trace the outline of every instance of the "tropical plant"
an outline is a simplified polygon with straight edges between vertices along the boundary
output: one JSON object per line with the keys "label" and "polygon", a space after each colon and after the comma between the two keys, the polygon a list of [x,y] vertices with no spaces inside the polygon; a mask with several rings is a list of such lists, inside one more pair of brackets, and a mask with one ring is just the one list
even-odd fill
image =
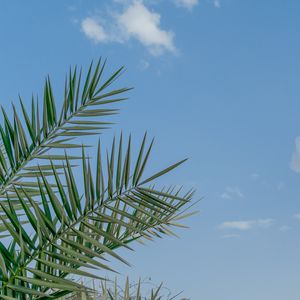
{"label": "tropical plant", "polygon": [[11,119],[2,107],[3,123],[0,127],[0,226],[2,237],[0,243],[0,298],[9,300],[14,299],[54,299],[75,291],[81,291],[86,288],[74,279],[79,276],[103,279],[97,269],[114,271],[107,260],[107,255],[127,264],[129,263],[115,251],[121,247],[132,249],[129,245],[132,241],[160,237],[165,234],[172,234],[170,226],[181,226],[176,222],[190,213],[185,212],[192,198],[193,191],[182,193],[181,188],[169,187],[158,188],[152,183],[184,162],[180,161],[150,176],[145,176],[145,171],[153,144],[153,139],[148,146],[146,134],[139,145],[136,157],[133,156],[131,136],[125,144],[122,134],[111,142],[110,150],[104,154],[99,140],[95,161],[87,155],[87,145],[81,143],[80,139],[90,135],[97,135],[111,125],[106,119],[118,111],[115,104],[126,99],[122,96],[129,88],[110,89],[123,70],[123,66],[104,81],[104,70],[106,63],[99,60],[95,67],[91,64],[85,77],[77,68],[71,69],[66,79],[62,107],[58,114],[49,77],[45,81],[43,100],[41,106],[37,98],[32,98],[30,111],[20,97],[20,110],[13,105]]}
{"label": "tropical plant", "polygon": [[190,300],[187,298],[182,298],[182,291],[178,293],[174,294],[162,283],[158,285],[150,280],[141,280],[141,279],[137,282],[130,282],[127,276],[125,283],[121,285],[118,282],[116,277],[115,280],[107,282],[108,281],[101,281],[98,289],[96,280],[92,280],[92,288],[86,291],[78,292],[72,294],[61,298],[60,300]]}

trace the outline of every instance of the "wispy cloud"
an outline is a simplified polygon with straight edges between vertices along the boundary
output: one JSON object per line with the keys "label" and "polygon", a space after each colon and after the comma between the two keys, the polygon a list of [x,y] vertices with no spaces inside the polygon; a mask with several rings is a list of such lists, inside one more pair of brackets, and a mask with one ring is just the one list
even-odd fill
{"label": "wispy cloud", "polygon": [[230,186],[226,187],[224,191],[221,195],[221,198],[225,199],[240,198],[244,198],[244,194],[241,191],[239,187],[235,187]]}
{"label": "wispy cloud", "polygon": [[297,136],[295,140],[295,149],[292,155],[290,162],[290,168],[294,171],[299,173],[300,171],[300,136]]}
{"label": "wispy cloud", "polygon": [[222,229],[232,229],[245,231],[243,230],[249,230],[255,228],[267,228],[271,226],[274,222],[274,220],[269,218],[269,219],[248,220],[242,221],[227,221],[220,224],[219,228]]}
{"label": "wispy cloud", "polygon": [[198,3],[198,0],[176,0],[174,1],[176,5],[182,7],[186,8],[190,10],[195,7]]}
{"label": "wispy cloud", "polygon": [[151,11],[142,3],[138,1],[135,1],[121,14],[118,17],[118,22],[125,31],[128,36],[136,39],[145,46],[147,47],[152,54],[157,55],[161,54],[165,51],[176,52],[176,49],[173,42],[174,34],[172,31],[168,31],[161,29],[160,25],[160,21],[161,17],[157,12]]}
{"label": "wispy cloud", "polygon": [[116,42],[123,43],[131,39],[133,39],[137,41],[147,48],[150,53],[156,56],[167,52],[178,53],[174,43],[174,33],[170,30],[161,29],[161,16],[160,14],[149,9],[141,1],[134,1],[123,6],[123,11],[118,13],[114,13],[109,16],[111,19],[105,22],[105,26],[101,25],[96,17],[89,17],[84,19],[81,23],[81,30],[88,38],[97,43],[106,42]]}

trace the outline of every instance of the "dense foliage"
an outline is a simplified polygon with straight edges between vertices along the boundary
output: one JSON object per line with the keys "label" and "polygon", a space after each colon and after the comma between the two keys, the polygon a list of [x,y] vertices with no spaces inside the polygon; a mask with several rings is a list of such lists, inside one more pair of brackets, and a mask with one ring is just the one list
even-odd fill
{"label": "dense foliage", "polygon": [[105,62],[99,61],[94,67],[92,63],[85,77],[82,72],[75,68],[66,77],[63,105],[58,113],[49,76],[46,80],[42,104],[36,99],[32,99],[31,108],[27,109],[21,97],[19,111],[13,104],[12,117],[2,108],[3,122],[0,126],[0,217],[2,236],[0,243],[0,299],[54,299],[75,291],[82,291],[86,288],[75,280],[78,276],[102,279],[101,270],[115,271],[107,260],[109,256],[126,264],[129,263],[114,250],[121,247],[132,249],[129,244],[134,240],[149,239],[172,233],[170,227],[178,225],[177,221],[186,215],[184,212],[189,205],[194,191],[183,193],[180,188],[169,187],[157,188],[154,184],[161,176],[179,166],[183,160],[150,176],[145,176],[145,169],[148,164],[153,142],[148,143],[145,135],[137,150],[133,151],[131,135],[125,143],[122,133],[118,139],[113,139],[109,151],[104,154],[99,140],[97,147],[97,155],[93,158],[88,157],[86,149],[89,145],[82,144],[81,139],[91,135],[98,135],[111,125],[106,119],[117,112],[116,104],[126,99],[122,96],[129,88],[111,89],[111,86],[122,72],[123,68],[119,69],[108,78],[104,79]]}

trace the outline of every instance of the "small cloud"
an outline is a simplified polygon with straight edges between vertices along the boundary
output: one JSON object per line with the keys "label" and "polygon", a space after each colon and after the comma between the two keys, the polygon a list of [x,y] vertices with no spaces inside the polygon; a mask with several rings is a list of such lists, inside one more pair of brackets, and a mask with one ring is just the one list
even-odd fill
{"label": "small cloud", "polygon": [[221,237],[225,239],[234,238],[238,238],[241,236],[238,234],[226,234]]}
{"label": "small cloud", "polygon": [[267,228],[271,226],[273,224],[274,220],[272,219],[260,219],[256,220],[238,221],[227,221],[222,223],[219,227],[221,229],[233,229],[245,231],[245,230],[249,230],[255,228]]}
{"label": "small cloud", "polygon": [[174,37],[174,33],[170,31],[163,30],[160,26],[160,22],[161,16],[157,13],[148,9],[143,3],[138,1],[134,1],[123,13],[117,16],[117,21],[123,31],[123,34],[129,38],[134,38],[146,47],[154,55],[159,55],[167,51],[175,53],[176,52],[176,48],[173,41]]}
{"label": "small cloud", "polygon": [[175,3],[177,6],[186,8],[190,10],[195,7],[198,3],[198,0],[175,0]]}
{"label": "small cloud", "polygon": [[285,232],[290,230],[293,228],[287,225],[284,225],[282,226],[278,229],[282,232]]}
{"label": "small cloud", "polygon": [[222,229],[231,229],[246,230],[251,229],[253,226],[253,221],[225,221],[227,222],[223,222],[219,227]]}
{"label": "small cloud", "polygon": [[88,38],[94,42],[96,43],[105,42],[108,40],[108,36],[105,31],[104,28],[94,19],[89,17],[82,20],[81,25],[81,29],[82,31],[86,36]]}
{"label": "small cloud", "polygon": [[118,4],[124,4],[122,5],[128,4],[129,0],[114,0],[112,1]]}
{"label": "small cloud", "polygon": [[294,171],[298,173],[300,173],[300,136],[297,136],[295,140],[295,145],[296,149],[295,150],[292,154],[292,156],[290,162],[290,168]]}
{"label": "small cloud", "polygon": [[227,186],[229,187],[226,187],[224,192],[221,194],[221,198],[224,199],[240,198],[244,198],[244,195],[238,187],[233,187]]}
{"label": "small cloud", "polygon": [[299,213],[294,216],[295,218],[300,220],[300,213]]}

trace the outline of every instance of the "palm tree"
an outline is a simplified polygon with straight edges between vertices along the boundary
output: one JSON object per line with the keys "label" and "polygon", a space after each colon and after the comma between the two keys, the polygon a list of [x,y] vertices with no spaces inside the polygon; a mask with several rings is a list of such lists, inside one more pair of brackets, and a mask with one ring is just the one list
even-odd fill
{"label": "palm tree", "polygon": [[112,85],[125,69],[121,68],[104,80],[104,70],[106,63],[100,61],[95,65],[91,64],[85,77],[80,69],[72,68],[66,78],[63,104],[58,114],[49,76],[45,82],[42,106],[36,98],[32,98],[30,109],[26,108],[21,98],[19,110],[13,105],[11,119],[2,107],[3,123],[0,127],[0,228],[2,236],[0,243],[0,299],[55,299],[73,292],[85,290],[85,286],[77,281],[77,277],[88,277],[102,280],[100,270],[114,271],[106,258],[111,257],[129,265],[129,263],[115,251],[121,247],[131,249],[130,242],[172,234],[170,227],[180,225],[176,222],[188,214],[185,210],[191,202],[193,191],[183,193],[180,188],[169,187],[157,188],[153,182],[185,161],[180,161],[150,176],[144,174],[153,144],[153,139],[148,145],[146,133],[138,148],[136,158],[133,154],[131,136],[125,144],[123,136],[113,140],[109,151],[104,154],[99,140],[97,147],[97,153],[94,160],[87,155],[87,145],[80,142],[81,138],[101,133],[111,125],[106,118],[118,112],[116,105],[127,98],[123,96],[130,88],[110,89]]}

